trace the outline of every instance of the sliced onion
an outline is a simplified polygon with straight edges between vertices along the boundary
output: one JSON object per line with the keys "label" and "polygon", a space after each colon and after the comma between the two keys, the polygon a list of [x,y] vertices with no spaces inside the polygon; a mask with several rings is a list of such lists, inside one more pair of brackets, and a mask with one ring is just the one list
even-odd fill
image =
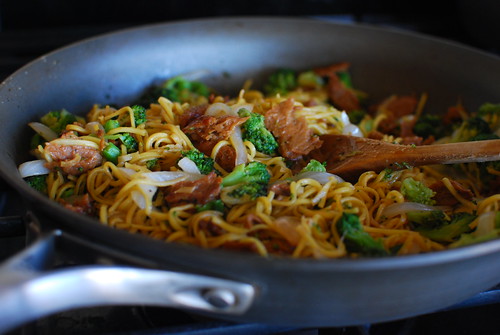
{"label": "sliced onion", "polygon": [[342,133],[345,135],[349,135],[359,137],[363,137],[363,133],[361,131],[359,127],[353,124],[347,124],[349,125],[345,125]]}
{"label": "sliced onion", "polygon": [[241,127],[237,126],[230,137],[230,140],[236,152],[235,165],[236,166],[247,163],[247,155],[246,148],[243,141],[242,136]]}
{"label": "sliced onion", "polygon": [[155,172],[150,172],[142,173],[142,175],[154,181],[161,182],[165,182],[170,181],[175,179],[184,178],[184,180],[194,181],[200,179],[204,175],[197,174],[181,171],[159,171]]}
{"label": "sliced onion", "polygon": [[136,171],[130,168],[119,167],[118,169],[128,176],[130,177],[131,176],[136,173]]}
{"label": "sliced onion", "polygon": [[398,215],[406,213],[412,211],[437,211],[435,210],[444,211],[451,209],[446,206],[434,206],[413,202],[404,202],[402,203],[395,203],[388,206],[383,210],[382,215],[389,218]]}
{"label": "sliced onion", "polygon": [[209,106],[205,112],[205,115],[214,116],[220,116],[227,115],[238,116],[237,114],[232,111],[231,107],[226,104],[218,102],[219,103],[214,103]]}
{"label": "sliced onion", "polygon": [[301,172],[297,174],[290,178],[291,180],[295,181],[306,178],[313,179],[317,181],[321,184],[323,185],[329,182],[331,177],[333,177],[340,183],[345,181],[339,176],[331,173],[325,172],[305,171],[307,172]]}
{"label": "sliced onion", "polygon": [[300,220],[296,217],[286,216],[281,216],[276,219],[272,224],[273,228],[287,240],[292,246],[296,246],[299,243],[301,236],[297,230],[297,228],[300,224]]}
{"label": "sliced onion", "polygon": [[27,124],[44,139],[47,141],[51,141],[57,138],[58,138],[58,134],[51,129],[47,126],[39,122],[31,122]]}
{"label": "sliced onion", "polygon": [[233,112],[235,115],[239,115],[238,112],[241,109],[245,109],[252,113],[254,105],[253,104],[245,103],[241,104],[236,104],[231,106],[231,108]]}
{"label": "sliced onion", "polygon": [[179,160],[178,165],[184,172],[187,172],[197,174],[201,174],[201,173],[199,169],[195,163],[190,159],[186,157],[183,157],[183,158]]}
{"label": "sliced onion", "polygon": [[344,111],[342,112],[341,113],[341,118],[340,118],[343,125],[344,125],[342,133],[345,135],[349,135],[353,136],[362,137],[363,135],[359,127],[351,123],[347,113]]}
{"label": "sliced onion", "polygon": [[478,237],[481,236],[486,235],[490,233],[496,229],[495,224],[496,212],[488,212],[481,214],[478,218],[478,223],[476,229],[473,234]]}
{"label": "sliced onion", "polygon": [[139,208],[144,209],[146,208],[146,200],[145,196],[147,197],[150,203],[157,190],[157,187],[153,185],[142,184],[137,187],[141,188],[142,192],[137,191],[133,191],[131,192],[131,196],[133,200],[137,205]]}
{"label": "sliced onion", "polygon": [[31,177],[29,176],[43,175],[47,174],[51,171],[49,169],[45,167],[45,163],[48,163],[44,160],[33,160],[35,161],[30,161],[22,163],[18,168],[20,174],[22,178]]}
{"label": "sliced onion", "polygon": [[105,133],[104,126],[100,123],[96,121],[94,121],[86,124],[85,128],[90,134],[97,135],[100,131],[103,135]]}

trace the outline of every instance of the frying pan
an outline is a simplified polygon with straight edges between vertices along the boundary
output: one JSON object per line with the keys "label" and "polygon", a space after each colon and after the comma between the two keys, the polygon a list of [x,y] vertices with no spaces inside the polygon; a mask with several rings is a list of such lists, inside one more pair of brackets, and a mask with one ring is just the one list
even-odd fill
{"label": "frying pan", "polygon": [[[151,84],[179,74],[203,74],[202,80],[224,94],[235,94],[246,79],[252,79],[257,87],[270,71],[283,67],[300,70],[349,60],[355,86],[376,100],[394,93],[429,93],[428,111],[441,111],[459,99],[472,111],[485,102],[498,102],[500,89],[500,61],[498,57],[450,42],[424,36],[369,26],[336,24],[311,19],[255,17],[207,19],[152,25],[104,35],[69,46],[44,56],[17,71],[0,86],[0,147],[0,173],[9,184],[18,190],[34,213],[50,219],[40,223],[44,233],[41,240],[3,265],[0,274],[1,331],[59,310],[102,304],[147,304],[176,307],[226,320],[306,327],[345,326],[388,321],[435,311],[460,302],[477,293],[492,287],[500,281],[500,239],[467,247],[426,254],[385,258],[318,260],[278,257],[263,258],[257,255],[219,250],[206,250],[198,247],[164,242],[106,227],[93,218],[81,216],[65,209],[29,188],[17,173],[17,166],[28,158],[28,123],[50,110],[63,108],[83,114],[95,103],[125,104],[137,97]],[[112,249],[136,265],[92,265],[39,273],[26,268],[25,259],[32,257],[45,241],[61,234],[69,234],[77,239],[90,241],[99,248]]]}

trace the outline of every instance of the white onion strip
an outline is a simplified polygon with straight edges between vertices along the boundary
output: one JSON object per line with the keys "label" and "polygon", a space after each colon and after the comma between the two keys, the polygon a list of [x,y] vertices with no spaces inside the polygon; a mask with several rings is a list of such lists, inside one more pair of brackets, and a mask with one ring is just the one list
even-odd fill
{"label": "white onion strip", "polygon": [[45,163],[48,163],[44,160],[35,160],[33,161],[29,161],[25,162],[20,165],[19,164],[18,170],[22,178],[31,177],[29,176],[43,175],[47,174],[51,171],[49,169],[45,167]]}
{"label": "white onion strip", "polygon": [[240,127],[236,126],[231,136],[230,137],[230,141],[234,148],[236,153],[235,163],[235,167],[236,166],[247,163],[247,156],[246,147],[244,144],[242,137],[242,132]]}
{"label": "white onion strip", "polygon": [[317,181],[321,184],[323,185],[329,182],[332,177],[336,179],[338,183],[344,182],[344,180],[339,176],[331,173],[325,172],[307,171],[305,172],[301,172],[291,177],[290,179],[294,181],[298,181],[298,180],[307,178],[316,180]]}
{"label": "white onion strip", "polygon": [[402,203],[395,203],[388,206],[383,210],[382,215],[389,218],[398,215],[413,211],[434,211],[438,210],[441,211],[445,211],[451,208],[447,206],[434,206],[413,202],[404,202]]}
{"label": "white onion strip", "polygon": [[183,157],[183,158],[179,160],[178,165],[184,172],[192,173],[197,174],[201,174],[200,170],[199,169],[196,164],[192,160],[187,157]]}
{"label": "white onion strip", "polygon": [[58,136],[59,135],[47,126],[39,122],[31,122],[27,124],[46,141],[51,141],[57,138]]}

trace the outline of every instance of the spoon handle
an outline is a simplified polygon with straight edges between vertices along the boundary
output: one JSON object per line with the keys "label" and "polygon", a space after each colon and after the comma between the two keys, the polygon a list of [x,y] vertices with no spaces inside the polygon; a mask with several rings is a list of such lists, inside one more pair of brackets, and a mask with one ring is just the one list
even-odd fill
{"label": "spoon handle", "polygon": [[369,170],[378,172],[387,167],[396,170],[409,166],[417,166],[437,164],[451,164],[473,162],[483,162],[500,160],[500,140],[491,140],[417,146],[395,144],[364,138],[341,135],[329,135],[325,139],[327,144],[323,152],[326,153],[327,170],[348,180],[355,178],[364,172]]}

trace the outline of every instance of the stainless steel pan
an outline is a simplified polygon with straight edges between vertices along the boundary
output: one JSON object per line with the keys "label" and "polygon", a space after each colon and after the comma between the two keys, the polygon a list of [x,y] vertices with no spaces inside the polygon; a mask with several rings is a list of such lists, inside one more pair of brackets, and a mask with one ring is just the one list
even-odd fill
{"label": "stainless steel pan", "polygon": [[299,260],[284,258],[263,258],[253,255],[165,243],[103,226],[96,220],[67,211],[29,188],[19,176],[16,166],[28,158],[27,123],[52,109],[65,108],[74,112],[85,113],[93,103],[128,103],[154,81],[160,81],[175,75],[205,70],[204,81],[224,93],[236,93],[246,79],[252,78],[257,86],[264,75],[279,67],[306,69],[342,61],[351,62],[354,85],[376,99],[392,93],[429,93],[429,110],[440,111],[460,98],[467,107],[474,108],[485,102],[498,102],[500,90],[500,58],[449,42],[412,34],[372,27],[335,24],[305,19],[275,18],[226,18],[161,24],[123,31],[90,39],[43,56],[15,73],[0,85],[0,147],[0,174],[23,195],[33,212],[51,218],[40,223],[47,235],[31,249],[39,248],[60,234],[67,234],[122,255],[137,267],[115,265],[80,267],[46,273],[26,269],[26,255],[21,255],[5,264],[0,273],[0,332],[26,321],[63,309],[99,304],[129,304],[140,303],[179,307],[230,320],[307,327],[358,325],[404,318],[445,308],[493,286],[500,281],[500,240],[459,249],[420,255],[379,259]]}

